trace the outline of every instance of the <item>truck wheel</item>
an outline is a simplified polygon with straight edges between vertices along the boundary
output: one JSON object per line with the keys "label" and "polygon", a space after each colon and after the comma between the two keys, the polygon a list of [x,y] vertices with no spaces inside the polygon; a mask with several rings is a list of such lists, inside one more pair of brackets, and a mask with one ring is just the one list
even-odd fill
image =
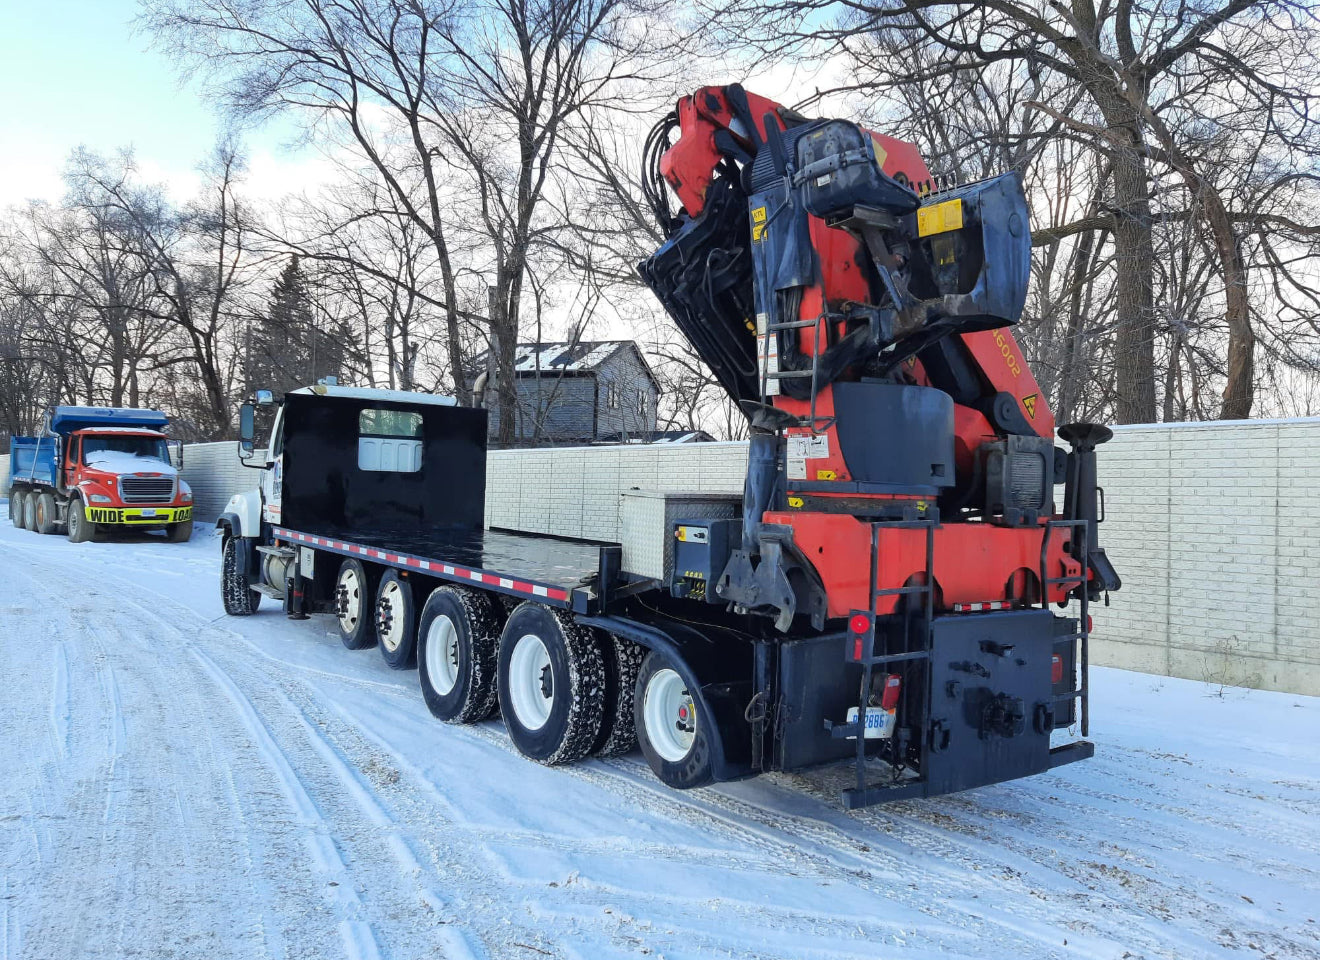
{"label": "truck wheel", "polygon": [[503,619],[503,608],[491,594],[453,586],[443,586],[432,591],[423,608],[417,634],[417,656],[422,693],[428,709],[437,718],[450,723],[471,723],[489,718],[497,705],[496,678],[500,629]]}
{"label": "truck wheel", "polygon": [[37,491],[29,491],[24,498],[24,528],[29,531],[36,532],[36,503],[38,496]]}
{"label": "truck wheel", "polygon": [[407,669],[416,665],[416,624],[415,608],[411,585],[392,567],[381,578],[378,590],[375,614],[375,631],[383,659],[392,669]]}
{"label": "truck wheel", "polygon": [[34,525],[38,534],[49,535],[56,532],[57,507],[53,495],[44,492],[36,496]]}
{"label": "truck wheel", "polygon": [[18,504],[18,492],[11,490],[7,496],[8,515],[11,522],[16,526],[22,526],[17,516]]}
{"label": "truck wheel", "polygon": [[66,532],[67,539],[71,542],[78,543],[89,541],[92,531],[94,525],[86,518],[83,501],[77,495],[70,499],[67,509]]}
{"label": "truck wheel", "polygon": [[520,604],[509,617],[500,640],[498,678],[500,710],[513,744],[524,757],[549,765],[571,762],[588,756],[600,733],[605,701],[605,670],[600,646],[592,631],[576,623],[569,615],[530,601]]}
{"label": "truck wheel", "polygon": [[11,519],[15,527],[21,529],[25,528],[25,517],[26,491],[12,491],[10,496],[11,512]]}
{"label": "truck wheel", "polygon": [[370,606],[379,574],[374,566],[369,572],[360,561],[352,557],[342,560],[336,583],[335,598],[337,621],[341,641],[346,648],[353,650],[367,648],[375,643],[374,619],[370,615]]}
{"label": "truck wheel", "polygon": [[605,707],[601,731],[592,751],[593,755],[603,757],[618,756],[629,752],[637,746],[637,741],[634,712],[634,700],[637,678],[647,650],[636,643],[614,635],[604,635],[602,642],[607,681]]}
{"label": "truck wheel", "polygon": [[222,598],[225,611],[230,616],[247,616],[256,612],[260,604],[261,594],[251,588],[250,574],[240,573],[238,561],[239,538],[229,536],[224,540],[222,559]]}
{"label": "truck wheel", "polygon": [[686,681],[669,658],[657,650],[646,655],[637,680],[634,709],[637,734],[640,747],[653,771],[662,782],[673,789],[688,789],[706,785],[713,781],[709,736],[699,720],[699,712]]}
{"label": "truck wheel", "polygon": [[193,520],[188,520],[183,522],[167,525],[167,539],[171,542],[179,543],[189,541],[193,532]]}

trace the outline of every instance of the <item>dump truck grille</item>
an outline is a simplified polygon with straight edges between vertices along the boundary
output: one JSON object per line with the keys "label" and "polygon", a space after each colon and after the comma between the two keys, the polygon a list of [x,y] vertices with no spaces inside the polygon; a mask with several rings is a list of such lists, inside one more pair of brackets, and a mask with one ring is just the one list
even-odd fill
{"label": "dump truck grille", "polygon": [[120,481],[120,489],[123,502],[127,504],[146,503],[168,503],[174,499],[174,479],[169,477],[123,477]]}

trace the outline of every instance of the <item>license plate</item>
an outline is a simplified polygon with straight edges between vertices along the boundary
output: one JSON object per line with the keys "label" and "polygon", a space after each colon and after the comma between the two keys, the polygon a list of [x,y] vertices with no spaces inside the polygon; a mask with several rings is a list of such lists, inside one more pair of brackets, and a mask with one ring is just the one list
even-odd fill
{"label": "license plate", "polygon": [[155,517],[157,512],[155,508],[145,508],[140,510],[140,515],[146,517]]}
{"label": "license plate", "polygon": [[[890,738],[894,731],[896,715],[894,711],[886,711],[882,707],[872,706],[867,708],[865,731],[864,735],[866,739],[877,739]],[[848,710],[847,723],[854,723],[858,715],[858,708],[853,707]]]}

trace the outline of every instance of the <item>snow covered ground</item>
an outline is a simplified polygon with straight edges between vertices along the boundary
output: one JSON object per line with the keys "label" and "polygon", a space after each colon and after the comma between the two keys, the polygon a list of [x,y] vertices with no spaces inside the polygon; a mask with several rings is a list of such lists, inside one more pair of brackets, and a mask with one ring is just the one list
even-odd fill
{"label": "snow covered ground", "polygon": [[0,958],[162,957],[457,958],[993,958],[1320,957],[1320,699],[1234,690],[1115,671],[1094,670],[1093,727],[1097,758],[1046,775],[955,796],[844,813],[835,799],[841,771],[773,777],[678,795],[658,785],[639,755],[548,770],[517,757],[498,722],[462,729],[434,722],[422,704],[415,674],[389,671],[375,651],[345,651],[325,618],[296,623],[267,608],[248,620],[225,618],[218,599],[218,544],[200,526],[194,540],[75,545],[2,526],[0,540]]}

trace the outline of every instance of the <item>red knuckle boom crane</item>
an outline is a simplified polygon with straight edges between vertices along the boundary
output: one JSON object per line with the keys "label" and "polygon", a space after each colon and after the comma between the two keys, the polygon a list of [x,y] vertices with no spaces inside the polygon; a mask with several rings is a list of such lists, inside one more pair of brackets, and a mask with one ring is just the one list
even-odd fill
{"label": "red knuckle boom crane", "polygon": [[[1054,417],[1011,331],[1026,304],[1031,246],[1028,208],[1017,172],[939,190],[915,146],[841,119],[812,119],[734,85],[698,89],[652,131],[645,148],[644,192],[668,240],[638,268],[674,321],[750,419],[751,441],[740,535],[710,596],[740,612],[767,614],[784,634],[803,616],[819,631],[844,617],[854,635],[847,658],[863,667],[860,699],[873,709],[897,686],[900,734],[878,748],[895,770],[919,770],[927,794],[1005,779],[1091,754],[1086,742],[1049,750],[1049,732],[1081,718],[1087,736],[1085,666],[1090,602],[1121,584],[1097,539],[1098,503],[1094,449],[1112,434],[1100,424],[1070,424],[1058,431],[1071,450],[1054,447]],[[859,782],[851,800],[869,803],[893,790],[863,784],[864,739],[857,738]],[[1047,611],[1080,600],[1080,617],[1072,620]],[[1062,513],[1052,502],[1056,483],[1065,485]],[[992,740],[1014,741],[1033,728],[1015,752]],[[682,203],[672,211],[666,188]]]}

